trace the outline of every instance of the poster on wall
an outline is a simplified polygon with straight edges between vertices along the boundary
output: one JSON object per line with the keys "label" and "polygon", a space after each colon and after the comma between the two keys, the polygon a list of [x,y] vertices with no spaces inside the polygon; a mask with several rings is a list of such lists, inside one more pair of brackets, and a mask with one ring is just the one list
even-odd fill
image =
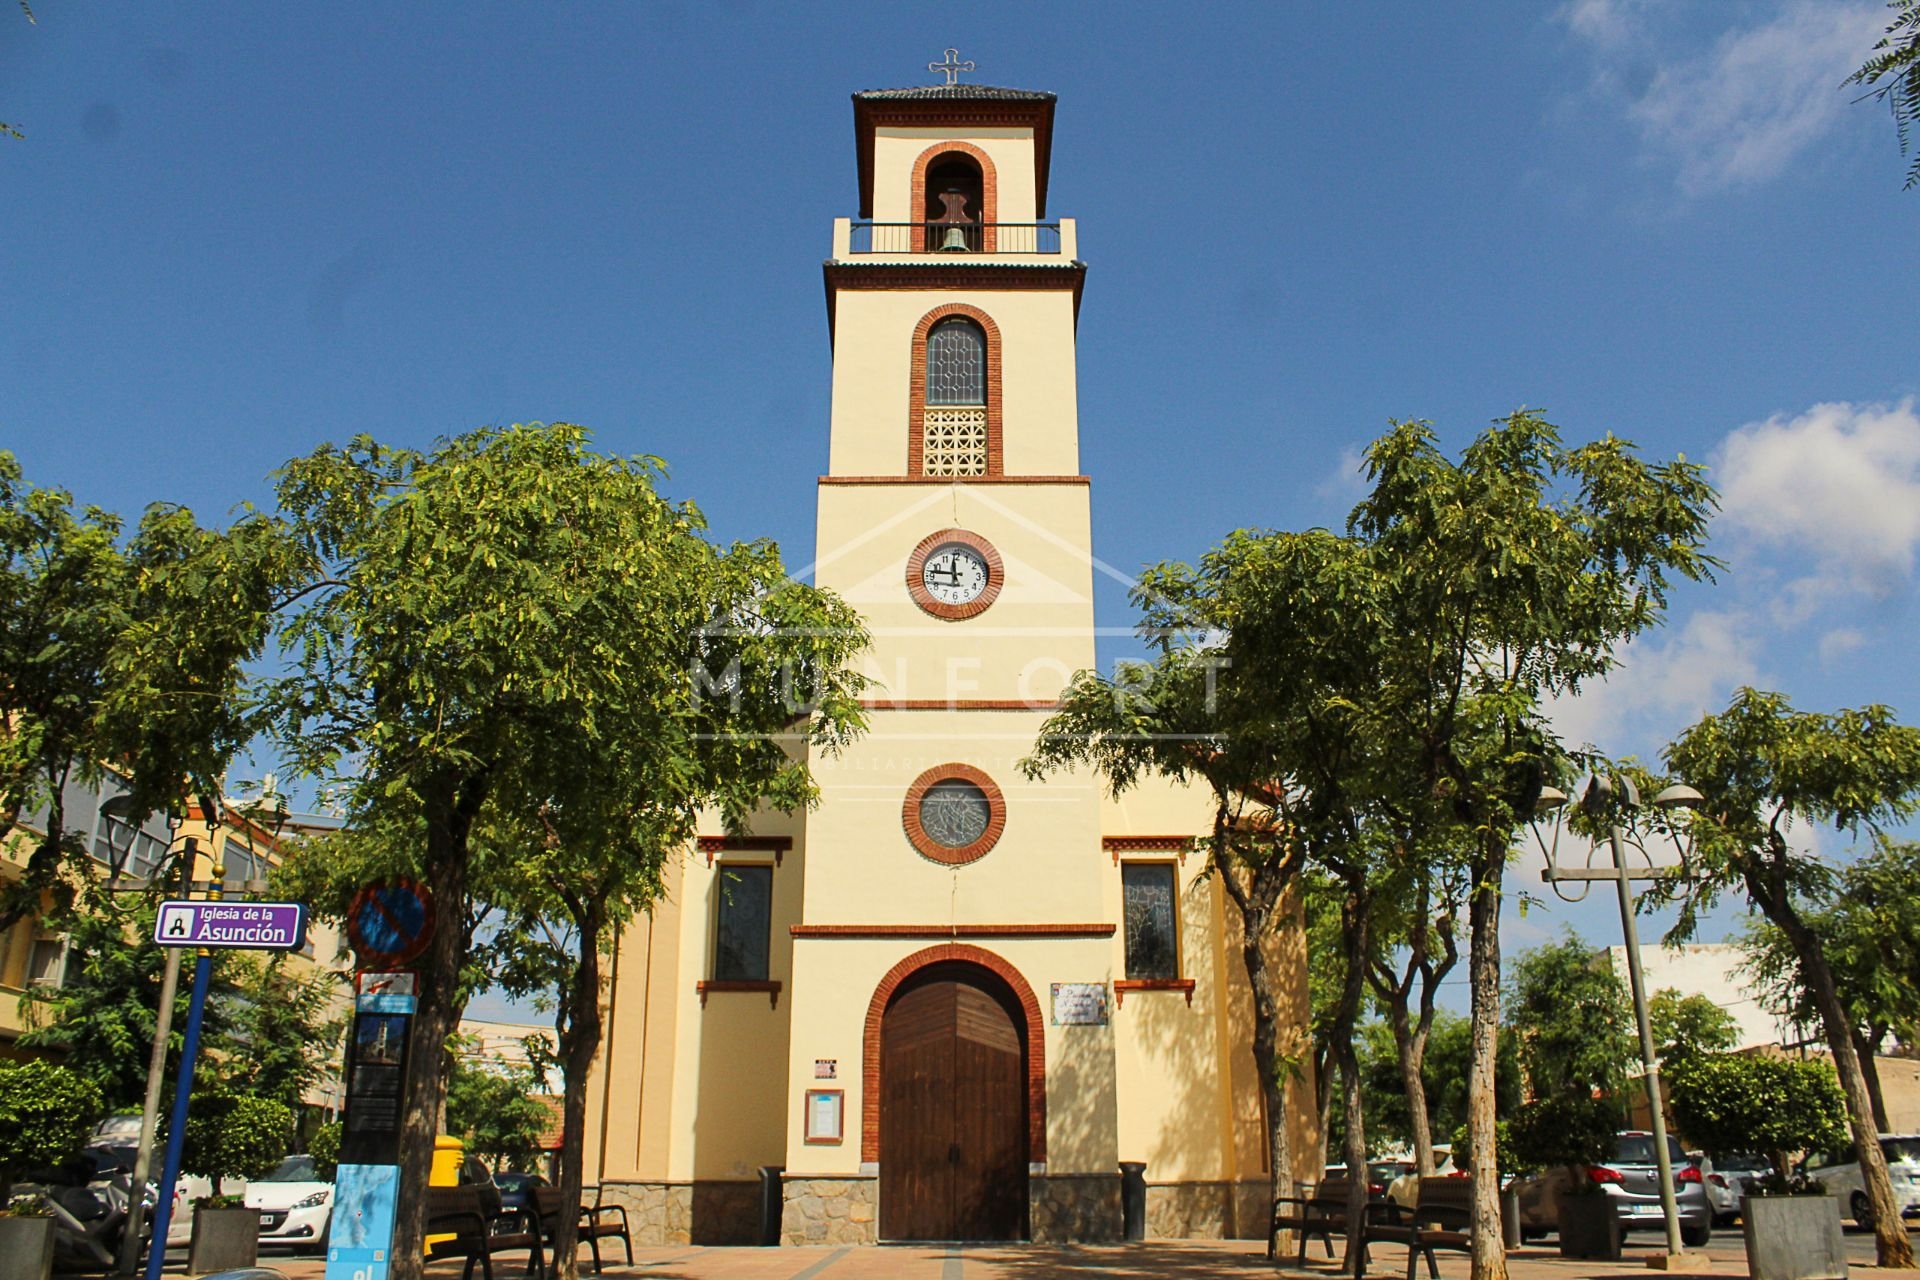
{"label": "poster on wall", "polygon": [[1056,1026],[1079,1025],[1103,1025],[1108,1022],[1107,991],[1105,983],[1052,983],[1051,988],[1052,1022]]}

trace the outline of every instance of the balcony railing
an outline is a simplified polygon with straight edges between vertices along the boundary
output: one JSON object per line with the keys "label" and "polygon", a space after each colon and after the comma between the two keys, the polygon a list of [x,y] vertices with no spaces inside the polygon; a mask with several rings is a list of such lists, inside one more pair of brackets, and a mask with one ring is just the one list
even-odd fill
{"label": "balcony railing", "polygon": [[850,252],[856,254],[910,254],[927,253],[974,254],[1059,254],[1061,250],[1060,223],[936,223],[932,222],[904,223],[852,222]]}

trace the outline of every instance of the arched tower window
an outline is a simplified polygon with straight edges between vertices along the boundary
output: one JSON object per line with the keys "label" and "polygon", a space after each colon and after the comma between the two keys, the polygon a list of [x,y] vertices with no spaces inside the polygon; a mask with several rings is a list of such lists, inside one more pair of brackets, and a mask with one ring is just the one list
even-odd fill
{"label": "arched tower window", "polygon": [[971,319],[954,317],[939,321],[928,331],[925,341],[921,474],[932,476],[967,476],[988,474],[987,337],[981,327]]}

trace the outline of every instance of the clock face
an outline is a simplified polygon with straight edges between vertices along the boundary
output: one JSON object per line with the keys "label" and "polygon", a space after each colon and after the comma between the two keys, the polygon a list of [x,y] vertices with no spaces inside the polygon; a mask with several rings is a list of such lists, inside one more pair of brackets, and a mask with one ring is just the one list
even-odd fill
{"label": "clock face", "polygon": [[978,599],[989,585],[990,574],[986,558],[972,547],[957,543],[950,543],[936,548],[926,557],[922,571],[922,582],[927,592],[934,600],[947,605],[966,605]]}

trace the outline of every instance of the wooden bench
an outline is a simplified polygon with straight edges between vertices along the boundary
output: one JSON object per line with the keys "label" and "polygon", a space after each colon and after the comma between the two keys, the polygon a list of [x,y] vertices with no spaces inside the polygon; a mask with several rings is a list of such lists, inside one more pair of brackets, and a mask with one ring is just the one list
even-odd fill
{"label": "wooden bench", "polygon": [[1355,1276],[1363,1274],[1369,1246],[1376,1242],[1397,1242],[1408,1246],[1406,1280],[1416,1280],[1418,1259],[1425,1256],[1431,1280],[1440,1280],[1434,1251],[1441,1248],[1470,1253],[1473,1204],[1471,1179],[1427,1176],[1420,1179],[1415,1209],[1406,1212],[1391,1202],[1369,1204],[1361,1249],[1357,1250]]}
{"label": "wooden bench", "polygon": [[[624,1206],[579,1204],[576,1220],[576,1248],[584,1243],[591,1252],[594,1274],[600,1274],[603,1268],[600,1246],[601,1239],[618,1239],[624,1246],[627,1266],[633,1263],[632,1246],[627,1213]],[[563,1193],[560,1187],[545,1185],[530,1188],[527,1210],[528,1229],[537,1236],[550,1254],[557,1256],[557,1231],[567,1211]]]}
{"label": "wooden bench", "polygon": [[596,1203],[590,1206],[583,1203],[580,1210],[580,1236],[589,1245],[595,1274],[599,1274],[602,1268],[599,1240],[604,1239],[618,1239],[624,1246],[627,1266],[633,1263],[632,1246],[626,1206],[619,1204]]}
{"label": "wooden bench", "polygon": [[1279,1198],[1275,1201],[1271,1226],[1273,1230],[1294,1230],[1300,1238],[1295,1265],[1304,1265],[1309,1242],[1313,1238],[1321,1238],[1329,1258],[1334,1257],[1333,1234],[1348,1235],[1347,1209],[1351,1182],[1346,1177],[1327,1178],[1316,1185],[1304,1196]]}
{"label": "wooden bench", "polygon": [[479,1186],[428,1187],[425,1235],[430,1239],[425,1251],[427,1260],[464,1256],[467,1260],[462,1280],[472,1280],[476,1260],[479,1264],[485,1280],[493,1280],[492,1255],[523,1248],[528,1250],[528,1275],[544,1277],[545,1269],[541,1248],[542,1238],[539,1229],[495,1231],[496,1223],[503,1220],[497,1209],[497,1197],[490,1207]]}

